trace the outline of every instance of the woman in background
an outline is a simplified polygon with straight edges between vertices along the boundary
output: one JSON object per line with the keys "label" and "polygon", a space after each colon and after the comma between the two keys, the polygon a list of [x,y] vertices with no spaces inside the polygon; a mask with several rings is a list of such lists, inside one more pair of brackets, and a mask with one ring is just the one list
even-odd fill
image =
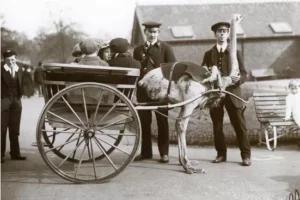
{"label": "woman in background", "polygon": [[108,43],[103,43],[105,44],[101,45],[100,50],[99,48],[98,56],[103,60],[107,62],[108,61],[111,59],[111,51],[110,47]]}

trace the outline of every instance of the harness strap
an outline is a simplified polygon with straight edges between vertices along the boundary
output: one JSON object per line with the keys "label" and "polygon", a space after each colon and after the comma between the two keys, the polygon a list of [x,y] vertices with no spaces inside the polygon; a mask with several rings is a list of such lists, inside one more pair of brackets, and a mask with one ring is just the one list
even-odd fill
{"label": "harness strap", "polygon": [[175,62],[171,67],[169,77],[169,82],[166,96],[166,100],[170,99],[168,98],[170,93],[171,86],[173,75],[173,74],[176,64],[180,63],[179,62]]}

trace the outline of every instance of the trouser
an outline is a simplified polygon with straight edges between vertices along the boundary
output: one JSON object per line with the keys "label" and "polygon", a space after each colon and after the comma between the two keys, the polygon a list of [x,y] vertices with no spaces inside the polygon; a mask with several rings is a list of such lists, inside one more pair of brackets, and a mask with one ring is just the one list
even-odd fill
{"label": "trouser", "polygon": [[42,88],[42,84],[36,83],[36,87],[38,91],[39,96],[42,96],[43,94]]}
{"label": "trouser", "polygon": [[246,124],[242,108],[237,108],[233,103],[230,97],[231,96],[226,95],[224,100],[221,104],[220,107],[211,108],[210,111],[210,115],[213,122],[213,128],[215,148],[218,154],[218,156],[226,156],[227,150],[224,135],[223,128],[224,108],[224,104],[230,119],[230,121],[236,133],[236,135],[240,150],[242,159],[251,157],[251,150],[250,143],[248,138]]}
{"label": "trouser", "polygon": [[5,155],[6,147],[6,143],[7,129],[9,129],[9,131],[10,149],[11,149],[10,154],[12,156],[20,156],[19,137],[18,139],[20,132],[20,122],[21,118],[22,108],[21,100],[18,98],[6,98],[6,97],[1,99],[1,157],[2,159]]}
{"label": "trouser", "polygon": [[[138,111],[138,113],[140,118],[142,131],[142,139],[141,154],[148,157],[152,157],[152,150],[151,131],[152,115],[152,111],[148,110],[144,110],[142,111]],[[169,151],[169,131],[168,118],[161,115],[157,113],[155,113],[157,122],[158,132],[158,147],[160,155],[160,156],[167,155],[168,155]],[[137,89],[137,98],[138,102],[153,102],[147,95],[145,90],[139,87]],[[168,110],[158,110],[165,115],[168,115]]]}

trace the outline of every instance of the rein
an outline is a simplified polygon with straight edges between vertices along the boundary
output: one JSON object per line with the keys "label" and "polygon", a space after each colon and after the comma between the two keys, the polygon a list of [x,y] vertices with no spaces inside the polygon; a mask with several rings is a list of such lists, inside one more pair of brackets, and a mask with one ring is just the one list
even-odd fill
{"label": "rein", "polygon": [[170,101],[169,100],[169,95],[170,93],[172,80],[174,71],[176,64],[180,63],[179,62],[175,62],[171,67],[170,73],[169,76],[169,82],[167,92],[165,99],[166,102]]}

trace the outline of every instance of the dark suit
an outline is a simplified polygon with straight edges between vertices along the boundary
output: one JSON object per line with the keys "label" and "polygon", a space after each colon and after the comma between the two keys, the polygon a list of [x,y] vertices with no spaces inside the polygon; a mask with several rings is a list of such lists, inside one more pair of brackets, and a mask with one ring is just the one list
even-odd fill
{"label": "dark suit", "polygon": [[[225,98],[220,107],[210,109],[210,113],[213,124],[213,128],[215,144],[215,147],[218,153],[218,156],[226,156],[227,149],[225,142],[223,128],[224,105],[227,111],[232,125],[236,133],[242,158],[250,158],[251,154],[249,139],[248,138],[246,125],[245,120],[243,113],[244,104],[239,100],[226,94]],[[222,76],[229,76],[230,70],[230,63],[229,46],[223,53],[219,53],[215,45],[213,48],[205,53],[203,61],[202,66],[210,67],[216,65],[220,69]],[[247,77],[247,71],[246,71],[239,51],[238,50],[237,55],[241,77],[239,82],[234,85],[227,88],[227,92],[228,91],[240,97],[241,97],[241,90],[240,85],[244,83]]]}
{"label": "dark suit", "polygon": [[[10,155],[14,157],[20,156],[20,150],[18,138],[20,133],[20,124],[22,108],[21,99],[23,92],[22,81],[23,83],[23,74],[21,66],[16,74],[14,79],[11,75],[10,72],[5,70],[3,66],[6,63],[1,63],[1,158],[5,156],[6,142],[7,128],[9,129],[9,133],[10,145],[11,150]],[[12,82],[14,86],[16,86],[13,93],[11,88]]]}
{"label": "dark suit", "polygon": [[[176,61],[174,53],[172,48],[169,44],[159,41],[149,48],[146,44],[138,46],[134,49],[133,56],[134,59],[138,60],[142,63],[141,78],[149,71],[155,68],[160,67],[160,64],[170,62],[174,62]],[[141,120],[142,128],[142,140],[141,155],[148,157],[152,157],[151,127],[152,119],[152,115],[151,111],[139,111],[139,115]],[[168,119],[155,112],[157,121],[158,131],[158,144],[159,152],[161,156],[168,155],[169,151],[169,132]],[[148,96],[144,88],[137,87],[137,102],[154,102]],[[168,116],[168,111],[163,109],[162,113]]]}

